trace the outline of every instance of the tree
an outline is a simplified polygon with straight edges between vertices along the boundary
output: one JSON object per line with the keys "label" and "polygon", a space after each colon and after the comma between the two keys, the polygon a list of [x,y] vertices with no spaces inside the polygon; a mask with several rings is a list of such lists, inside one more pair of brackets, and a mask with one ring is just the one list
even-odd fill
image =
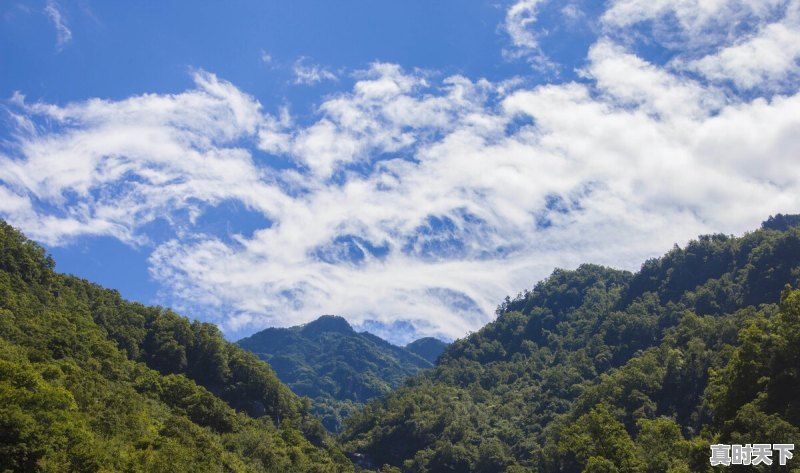
{"label": "tree", "polygon": [[[644,467],[640,452],[620,421],[610,413],[607,406],[601,404],[579,418],[562,433],[559,449],[562,453],[572,454],[578,462],[588,468],[591,460],[591,467],[597,471],[618,471],[622,473],[632,473],[642,471]],[[609,461],[617,470],[602,470],[609,467]]]}

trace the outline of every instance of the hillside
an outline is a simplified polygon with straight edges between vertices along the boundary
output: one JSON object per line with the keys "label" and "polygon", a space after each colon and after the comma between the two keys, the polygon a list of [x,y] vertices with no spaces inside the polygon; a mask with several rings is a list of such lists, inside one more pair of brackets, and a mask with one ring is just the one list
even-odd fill
{"label": "hillside", "polygon": [[356,333],[344,318],[336,316],[323,316],[305,325],[288,328],[269,328],[236,342],[242,347],[270,363],[280,379],[298,395],[312,397],[314,413],[320,416],[325,427],[332,431],[340,430],[342,421],[364,403],[386,393],[423,368],[430,368],[434,364],[423,357],[366,332]]}
{"label": "hillside", "polygon": [[[386,472],[707,472],[710,443],[800,443],[800,217],[776,215],[759,229],[740,237],[705,235],[644,264],[636,274],[588,264],[573,270],[561,270],[498,307],[498,318],[477,332],[448,346],[432,370],[428,360],[367,333],[356,333],[342,317],[326,316],[300,327],[267,330],[241,341],[242,345],[262,344],[261,355],[292,377],[292,388],[317,397],[317,412],[340,414],[373,396],[380,396],[347,418],[339,443],[359,464]],[[190,321],[168,310],[124,301],[117,292],[54,271],[54,261],[37,245],[0,220],[0,471],[232,471],[236,472],[355,471],[312,413],[312,406],[281,383],[270,365],[224,338],[213,325]],[[344,402],[332,395],[353,396]]]}
{"label": "hillside", "polygon": [[414,341],[406,345],[405,349],[429,361],[430,363],[435,364],[440,355],[444,352],[448,345],[448,344],[438,339],[431,337],[425,337]]}
{"label": "hillside", "polygon": [[213,325],[190,321],[168,310],[124,301],[117,292],[54,271],[54,262],[40,247],[0,220],[0,471],[101,471],[158,472],[188,471],[263,472],[350,471],[354,470],[309,411],[309,405],[280,383],[268,364],[227,341]]}
{"label": "hillside", "polygon": [[341,437],[345,450],[358,455],[364,465],[392,465],[381,471],[427,472],[669,472],[709,471],[709,445],[715,443],[800,443],[800,291],[796,290],[800,281],[800,230],[797,216],[775,216],[758,230],[739,237],[720,235],[703,236],[656,259],[648,260],[636,274],[593,265],[583,265],[574,271],[556,270],[551,276],[498,308],[498,319],[477,332],[450,345],[436,366],[349,419]]}

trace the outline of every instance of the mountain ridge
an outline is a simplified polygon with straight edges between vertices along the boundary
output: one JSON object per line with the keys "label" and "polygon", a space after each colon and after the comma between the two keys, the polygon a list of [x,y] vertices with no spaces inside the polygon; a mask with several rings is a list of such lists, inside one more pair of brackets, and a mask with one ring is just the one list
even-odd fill
{"label": "mountain ridge", "polygon": [[[0,220],[0,470],[151,471],[267,471],[498,472],[668,472],[710,471],[708,457],[711,444],[800,443],[800,215],[777,215],[744,236],[704,235],[647,262],[636,273],[590,264],[571,270],[557,269],[548,277],[498,307],[496,320],[448,346],[429,370],[418,368],[431,362],[366,332],[356,333],[345,319],[332,315],[299,327],[263,331],[261,339],[278,351],[266,363],[224,338],[215,326],[185,318],[167,309],[125,301],[117,292],[53,270],[55,263],[42,248]],[[275,373],[288,366],[303,389],[338,389],[358,394],[357,402],[321,397],[317,406],[291,392]],[[335,443],[311,412],[335,412],[345,427]],[[799,459],[792,459],[787,469],[797,468]],[[357,463],[352,466],[340,448]]]}
{"label": "mountain ridge", "polygon": [[55,262],[42,248],[0,219],[0,451],[0,471],[207,471],[212,472],[353,471],[353,467],[309,411],[310,406],[280,383],[269,365],[224,339],[215,325],[192,321],[169,310],[126,301],[116,292],[79,278],[54,272]]}
{"label": "mountain ridge", "polygon": [[647,262],[635,273],[585,263],[574,270],[558,269],[531,289],[499,305],[497,319],[448,347],[433,370],[425,371],[349,418],[340,439],[346,452],[372,468],[398,472],[610,472],[711,471],[708,461],[710,444],[800,443],[800,376],[796,369],[800,354],[800,216],[777,216],[769,218],[759,229],[740,236],[704,235]]}
{"label": "mountain ridge", "polygon": [[423,337],[407,344],[404,348],[424,358],[434,365],[439,357],[445,350],[448,344],[434,337]]}
{"label": "mountain ridge", "polygon": [[313,401],[313,412],[322,417],[323,425],[331,431],[338,431],[341,427],[343,419],[366,402],[389,391],[420,370],[433,368],[432,362],[402,347],[394,345],[369,332],[356,332],[342,316],[324,315],[313,321],[297,326],[285,328],[271,327],[244,338],[235,343],[271,364],[279,378],[299,395],[310,397]]}

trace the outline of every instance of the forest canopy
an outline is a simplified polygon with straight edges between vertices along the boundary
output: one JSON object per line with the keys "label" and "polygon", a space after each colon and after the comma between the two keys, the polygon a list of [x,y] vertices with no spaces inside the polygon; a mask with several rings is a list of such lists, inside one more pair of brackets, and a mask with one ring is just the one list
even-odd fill
{"label": "forest canopy", "polygon": [[[496,321],[445,348],[432,369],[424,370],[352,414],[335,440],[326,433],[310,399],[298,397],[279,381],[269,364],[225,339],[215,326],[185,318],[167,309],[128,302],[115,291],[54,271],[54,261],[36,244],[2,221],[0,226],[0,471],[197,471],[568,472],[714,472],[708,461],[710,444],[800,443],[800,219],[778,215],[741,237],[707,234],[646,263],[635,273],[585,263],[574,270],[558,269],[531,289],[499,304]],[[351,328],[335,317],[306,327],[311,338]],[[408,352],[409,360],[429,362]]]}
{"label": "forest canopy", "polygon": [[479,331],[453,343],[440,358],[435,370],[423,373],[381,400],[375,401],[347,421],[341,440],[346,451],[359,453],[371,467],[408,472],[689,472],[710,471],[709,448],[712,443],[800,443],[800,328],[800,230],[798,217],[777,215],[765,222],[761,229],[738,237],[708,234],[644,263],[637,274],[588,264],[573,270],[558,269],[548,278],[499,306],[497,319]]}
{"label": "forest canopy", "polygon": [[118,293],[75,277],[54,273],[54,261],[37,245],[0,220],[0,471],[137,471],[316,472],[352,471],[352,467],[310,412],[310,405],[280,383],[270,367],[253,355],[226,341],[215,326],[187,319],[167,309],[125,301]]}
{"label": "forest canopy", "polygon": [[[309,397],[312,401],[312,412],[321,418],[324,426],[333,433],[341,430],[343,419],[363,406],[365,402],[388,393],[406,379],[422,369],[433,367],[432,362],[408,350],[391,344],[368,332],[356,332],[343,317],[326,315],[304,325],[287,328],[269,328],[238,341],[238,345],[268,362],[282,381],[288,385],[296,394]],[[444,342],[433,339],[441,345],[440,354],[444,347]]]}

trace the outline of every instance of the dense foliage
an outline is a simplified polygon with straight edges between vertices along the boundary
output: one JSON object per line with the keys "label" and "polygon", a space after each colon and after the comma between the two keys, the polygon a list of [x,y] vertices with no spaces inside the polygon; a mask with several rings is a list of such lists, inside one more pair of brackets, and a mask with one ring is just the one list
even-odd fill
{"label": "dense foliage", "polygon": [[324,472],[352,471],[353,467],[328,438],[318,421],[308,412],[311,407],[279,382],[269,365],[224,339],[213,325],[190,321],[164,309],[124,301],[116,291],[104,289],[81,279],[54,272],[54,263],[40,247],[0,220],[0,471],[101,471],[152,472],[199,471],[259,472],[312,471]]}
{"label": "dense foliage", "polygon": [[440,358],[435,370],[426,371],[348,419],[340,440],[361,464],[387,471],[426,472],[670,472],[709,471],[709,444],[716,443],[800,443],[800,291],[790,289],[800,284],[800,220],[797,216],[776,216],[765,222],[761,229],[738,238],[721,235],[703,236],[682,248],[676,247],[662,257],[647,261],[636,274],[586,264],[573,271],[557,270],[549,277],[513,300],[509,298],[498,308],[498,318],[480,331],[452,344]]}
{"label": "dense foliage", "polygon": [[321,417],[324,425],[331,431],[340,431],[343,419],[362,406],[364,402],[387,393],[422,368],[429,368],[433,366],[431,362],[403,348],[395,346],[367,332],[356,333],[344,318],[335,316],[323,316],[315,321],[301,326],[286,328],[270,328],[238,341],[239,346],[254,353],[271,364],[280,379],[296,393],[313,399],[313,412]]}
{"label": "dense foliage", "polygon": [[429,361],[430,363],[435,364],[439,357],[445,350],[447,348],[448,344],[436,338],[430,337],[425,337],[414,341],[406,345],[405,349]]}
{"label": "dense foliage", "polygon": [[[765,222],[761,229],[738,238],[721,235],[704,236],[645,263],[637,274],[586,264],[573,271],[558,270],[531,290],[500,304],[496,321],[445,349],[433,370],[425,370],[348,418],[340,440],[359,465],[385,472],[682,472],[707,471],[710,443],[800,443],[800,289],[800,245],[800,217],[778,215]],[[241,348],[225,341],[215,326],[191,321],[165,309],[127,302],[114,291],[53,271],[54,263],[41,248],[0,221],[0,471],[350,471],[354,469],[312,414],[312,405],[282,385],[268,364]],[[241,345],[262,344],[256,350],[290,376],[295,390],[317,397],[319,412],[345,414],[370,397],[379,396],[435,358],[425,342],[414,348],[423,358],[366,333],[356,334],[342,318],[325,317],[304,327],[260,333]],[[349,396],[350,406],[333,396]]]}

